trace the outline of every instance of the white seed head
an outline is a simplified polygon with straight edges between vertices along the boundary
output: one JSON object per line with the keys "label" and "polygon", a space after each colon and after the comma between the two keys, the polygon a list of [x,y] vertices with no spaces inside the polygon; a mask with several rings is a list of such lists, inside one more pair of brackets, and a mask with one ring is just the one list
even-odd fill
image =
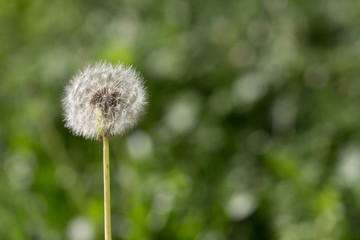
{"label": "white seed head", "polygon": [[147,103],[147,98],[145,89],[143,85],[143,80],[139,73],[130,67],[120,64],[113,65],[109,63],[103,62],[92,66],[90,65],[74,76],[66,87],[65,92],[65,96],[62,100],[64,110],[65,122],[65,126],[72,130],[76,135],[80,135],[89,139],[94,139],[104,136],[109,137],[123,134],[134,126],[144,111]]}

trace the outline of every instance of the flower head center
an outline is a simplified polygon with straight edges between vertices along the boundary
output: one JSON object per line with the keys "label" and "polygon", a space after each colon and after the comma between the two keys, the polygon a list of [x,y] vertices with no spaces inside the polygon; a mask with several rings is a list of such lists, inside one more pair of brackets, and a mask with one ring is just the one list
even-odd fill
{"label": "flower head center", "polygon": [[99,90],[93,94],[90,100],[90,105],[97,108],[106,116],[110,113],[112,109],[118,105],[121,100],[121,94],[115,90],[111,88],[104,88],[100,90]]}

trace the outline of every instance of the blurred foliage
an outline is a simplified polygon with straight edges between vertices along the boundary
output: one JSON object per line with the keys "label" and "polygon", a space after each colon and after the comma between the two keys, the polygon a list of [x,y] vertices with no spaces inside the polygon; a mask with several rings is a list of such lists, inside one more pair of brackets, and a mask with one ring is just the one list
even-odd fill
{"label": "blurred foliage", "polygon": [[360,2],[351,0],[321,0],[317,1],[263,0],[194,1],[184,0],[95,1],[91,0],[0,0],[0,178],[0,239],[85,240],[103,239],[103,204],[101,143],[73,136],[63,125],[60,100],[66,83],[79,68],[97,60],[120,61],[134,65],[145,77],[150,97],[149,111],[139,126],[126,136],[112,139],[110,144],[113,229],[113,239],[146,240],[228,240],[265,239],[298,240],[360,239],[360,111],[355,110],[360,106],[360,28]]}

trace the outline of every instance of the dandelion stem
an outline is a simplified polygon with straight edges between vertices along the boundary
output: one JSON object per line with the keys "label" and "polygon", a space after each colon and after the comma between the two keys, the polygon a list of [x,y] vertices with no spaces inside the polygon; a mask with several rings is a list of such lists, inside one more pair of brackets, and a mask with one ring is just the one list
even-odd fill
{"label": "dandelion stem", "polygon": [[110,182],[109,161],[109,140],[108,138],[104,136],[103,139],[103,171],[104,191],[104,224],[105,240],[111,240],[111,218],[110,197]]}

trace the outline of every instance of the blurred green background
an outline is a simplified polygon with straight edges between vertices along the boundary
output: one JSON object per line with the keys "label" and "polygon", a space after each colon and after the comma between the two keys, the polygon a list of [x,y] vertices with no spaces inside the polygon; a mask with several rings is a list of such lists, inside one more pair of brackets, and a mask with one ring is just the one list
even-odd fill
{"label": "blurred green background", "polygon": [[137,128],[125,136],[112,139],[110,143],[113,239],[146,240],[237,240],[257,239],[306,240],[360,239],[360,27],[360,0],[321,0],[317,1],[289,0],[213,0],[201,1],[179,0],[100,1],[88,0],[0,0],[0,240],[101,240],[103,234],[102,143],[73,136],[63,125],[61,103],[64,87],[74,73],[89,63],[104,60],[133,64],[144,76],[150,97],[148,112]]}

